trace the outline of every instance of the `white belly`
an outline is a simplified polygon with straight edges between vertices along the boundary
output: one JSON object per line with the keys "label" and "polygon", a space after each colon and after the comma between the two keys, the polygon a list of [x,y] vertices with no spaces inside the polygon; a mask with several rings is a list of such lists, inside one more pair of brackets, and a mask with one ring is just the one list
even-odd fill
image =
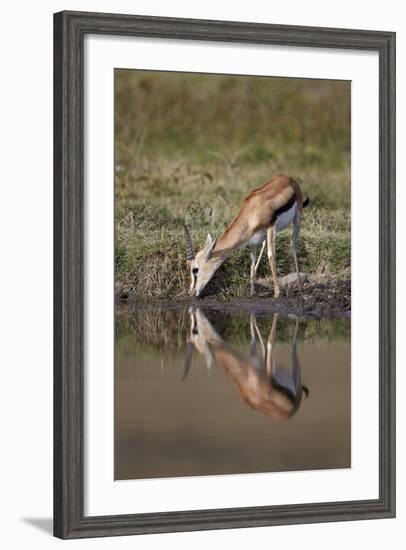
{"label": "white belly", "polygon": [[251,246],[256,246],[264,241],[266,237],[266,232],[264,231],[258,231],[258,232],[254,234],[251,238],[248,243]]}
{"label": "white belly", "polygon": [[[294,219],[296,214],[297,208],[296,201],[290,209],[284,212],[279,214],[275,223],[274,227],[277,232],[281,231],[287,227],[292,223]],[[256,246],[262,243],[266,238],[266,231],[262,230],[255,233],[246,244],[250,246]]]}
{"label": "white belly", "polygon": [[296,214],[297,206],[296,202],[295,202],[290,209],[278,215],[275,225],[275,229],[277,232],[281,231],[291,224],[293,221]]}

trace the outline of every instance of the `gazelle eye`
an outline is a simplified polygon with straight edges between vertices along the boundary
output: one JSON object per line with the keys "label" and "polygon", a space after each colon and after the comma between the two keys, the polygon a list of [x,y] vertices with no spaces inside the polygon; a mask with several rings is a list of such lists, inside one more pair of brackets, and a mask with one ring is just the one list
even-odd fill
{"label": "gazelle eye", "polygon": [[195,276],[197,274],[199,269],[197,268],[193,268],[192,271],[192,272]]}

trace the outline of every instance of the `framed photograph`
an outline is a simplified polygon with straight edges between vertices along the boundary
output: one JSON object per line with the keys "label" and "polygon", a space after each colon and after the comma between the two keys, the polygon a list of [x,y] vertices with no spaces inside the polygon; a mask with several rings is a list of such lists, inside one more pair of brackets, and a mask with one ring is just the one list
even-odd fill
{"label": "framed photograph", "polygon": [[61,12],[54,17],[54,329],[54,534],[61,539],[395,517],[395,34],[388,32],[73,12]]}

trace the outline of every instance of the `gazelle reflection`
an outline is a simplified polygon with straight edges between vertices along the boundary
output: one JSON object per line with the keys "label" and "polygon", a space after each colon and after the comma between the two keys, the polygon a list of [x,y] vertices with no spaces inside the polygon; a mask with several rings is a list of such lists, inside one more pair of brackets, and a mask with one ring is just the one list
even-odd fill
{"label": "gazelle reflection", "polygon": [[303,394],[307,397],[309,393],[308,389],[301,383],[300,367],[297,355],[297,336],[299,320],[295,315],[291,345],[291,366],[288,368],[278,365],[275,350],[278,315],[274,314],[266,348],[256,322],[255,316],[251,315],[250,320],[251,339],[249,356],[245,357],[228,345],[219,335],[201,310],[197,309],[190,312],[191,329],[187,347],[186,365],[182,380],[186,378],[190,369],[194,348],[204,356],[208,367],[214,364],[223,367],[232,378],[238,389],[241,397],[247,405],[278,421],[288,420],[299,410]]}

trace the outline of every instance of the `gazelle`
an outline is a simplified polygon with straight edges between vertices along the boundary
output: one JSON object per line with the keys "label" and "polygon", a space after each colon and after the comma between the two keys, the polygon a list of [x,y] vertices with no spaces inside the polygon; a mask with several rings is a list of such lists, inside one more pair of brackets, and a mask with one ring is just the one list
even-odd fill
{"label": "gazelle", "polygon": [[[297,355],[297,336],[299,319],[296,315],[291,344],[291,368],[279,366],[275,356],[276,334],[278,315],[274,315],[266,347],[265,346],[254,316],[250,318],[251,341],[250,352],[247,358],[231,348],[219,335],[201,310],[191,311],[191,328],[185,370],[182,380],[186,378],[191,365],[193,347],[204,356],[208,367],[214,364],[223,368],[230,375],[238,390],[243,401],[252,408],[278,421],[288,420],[299,410],[303,394],[307,397],[309,393],[309,389],[301,384],[301,371]],[[260,343],[260,350],[257,349],[257,336]]]}
{"label": "gazelle", "polygon": [[[275,298],[279,298],[280,289],[277,277],[275,258],[275,237],[277,233],[293,223],[292,242],[292,252],[299,285],[302,286],[299,271],[296,248],[296,242],[300,230],[302,210],[309,203],[309,199],[303,195],[300,186],[293,178],[281,174],[273,177],[261,187],[250,192],[243,201],[237,214],[219,238],[215,239],[209,234],[203,248],[194,256],[191,235],[185,224],[186,254],[191,276],[190,295],[198,297],[216,271],[233,251],[246,246],[250,247],[251,264],[250,275],[251,293],[253,293],[256,274],[266,243],[273,281],[274,293]],[[262,244],[258,260],[256,252],[258,244]]]}

